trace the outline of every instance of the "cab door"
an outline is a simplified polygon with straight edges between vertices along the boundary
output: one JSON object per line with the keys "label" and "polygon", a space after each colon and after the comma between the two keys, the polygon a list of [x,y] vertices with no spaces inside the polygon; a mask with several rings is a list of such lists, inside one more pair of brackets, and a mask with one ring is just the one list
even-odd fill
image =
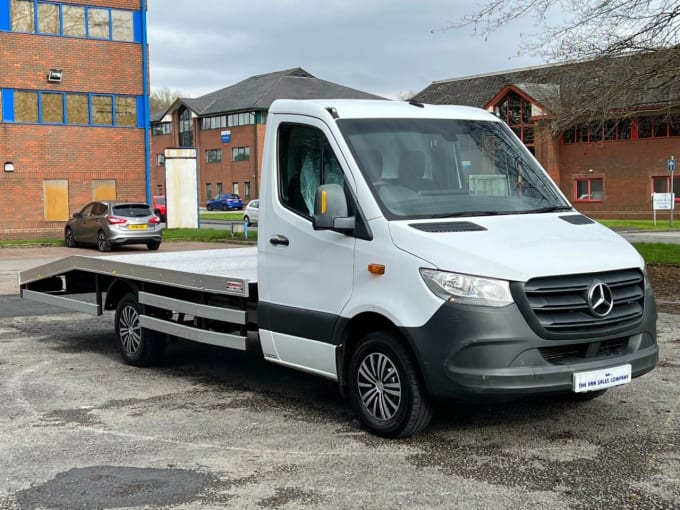
{"label": "cab door", "polygon": [[336,337],[334,333],[340,319],[340,312],[352,295],[355,237],[331,231],[314,231],[312,224],[315,191],[319,184],[338,183],[349,189],[355,185],[328,127],[319,120],[288,115],[280,117],[273,127],[276,131],[276,150],[269,144],[270,158],[264,162],[268,167],[262,174],[275,173],[275,179],[269,174],[261,199],[261,218],[258,235],[258,286],[259,292],[258,319],[264,354],[269,360],[332,378],[337,377],[335,363]]}

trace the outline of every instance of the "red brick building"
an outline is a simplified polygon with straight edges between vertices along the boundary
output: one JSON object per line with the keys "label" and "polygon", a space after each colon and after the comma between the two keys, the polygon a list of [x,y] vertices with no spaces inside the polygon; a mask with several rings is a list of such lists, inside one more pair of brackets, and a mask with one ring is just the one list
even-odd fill
{"label": "red brick building", "polygon": [[146,27],[146,0],[76,0],[43,2],[35,0],[0,0],[0,176],[0,240],[54,238],[63,236],[64,221],[93,199],[147,200],[148,164],[148,93]]}
{"label": "red brick building", "polygon": [[[570,126],[555,133],[553,121],[556,112],[563,112],[567,101],[579,101],[579,95],[589,86],[594,98],[603,85],[608,73],[622,72],[619,66],[622,61],[613,60],[606,63],[594,62],[543,66],[433,82],[413,98],[423,103],[468,105],[484,108],[502,117],[547,170],[569,200],[583,213],[600,218],[652,218],[652,192],[666,193],[670,191],[672,174],[677,209],[680,205],[680,173],[668,173],[667,163],[671,156],[680,159],[680,85],[677,80],[651,93],[633,94],[627,91],[606,90],[612,105],[605,117],[573,122]],[[581,112],[586,119],[590,112]]]}
{"label": "red brick building", "polygon": [[223,192],[231,192],[239,194],[245,202],[259,196],[260,173],[267,111],[274,99],[314,99],[325,98],[348,99],[383,99],[378,96],[319,79],[300,68],[296,68],[251,77],[235,84],[197,98],[179,98],[167,111],[154,114],[151,120],[152,157],[151,186],[154,194],[161,194],[165,191],[164,150],[171,147],[196,147],[199,189],[199,201],[202,205],[211,197]]}

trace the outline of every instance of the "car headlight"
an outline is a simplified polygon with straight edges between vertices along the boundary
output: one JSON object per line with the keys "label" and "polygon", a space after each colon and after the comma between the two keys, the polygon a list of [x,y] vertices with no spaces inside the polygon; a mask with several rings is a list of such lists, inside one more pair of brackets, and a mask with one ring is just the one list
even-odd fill
{"label": "car headlight", "polygon": [[476,305],[499,307],[510,305],[513,301],[508,281],[473,276],[462,274],[421,268],[420,273],[426,284],[435,295],[449,302]]}

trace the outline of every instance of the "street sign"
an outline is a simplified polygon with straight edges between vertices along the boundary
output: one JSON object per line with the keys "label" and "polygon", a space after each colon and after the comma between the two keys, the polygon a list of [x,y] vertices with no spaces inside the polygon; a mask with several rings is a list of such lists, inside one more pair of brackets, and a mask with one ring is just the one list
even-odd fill
{"label": "street sign", "polygon": [[671,156],[671,157],[667,162],[667,170],[672,173],[673,172],[675,171],[675,161],[673,156]]}

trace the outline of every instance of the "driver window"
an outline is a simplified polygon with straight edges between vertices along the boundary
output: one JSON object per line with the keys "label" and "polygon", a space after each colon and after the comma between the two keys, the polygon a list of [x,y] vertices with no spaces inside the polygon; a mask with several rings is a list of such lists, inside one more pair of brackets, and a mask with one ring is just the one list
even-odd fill
{"label": "driver window", "polygon": [[305,217],[311,218],[314,210],[314,202],[316,189],[320,184],[333,183],[344,185],[344,175],[337,159],[323,133],[318,129],[309,126],[291,125],[282,125],[279,130],[278,174],[279,196],[282,203],[289,208]]}

